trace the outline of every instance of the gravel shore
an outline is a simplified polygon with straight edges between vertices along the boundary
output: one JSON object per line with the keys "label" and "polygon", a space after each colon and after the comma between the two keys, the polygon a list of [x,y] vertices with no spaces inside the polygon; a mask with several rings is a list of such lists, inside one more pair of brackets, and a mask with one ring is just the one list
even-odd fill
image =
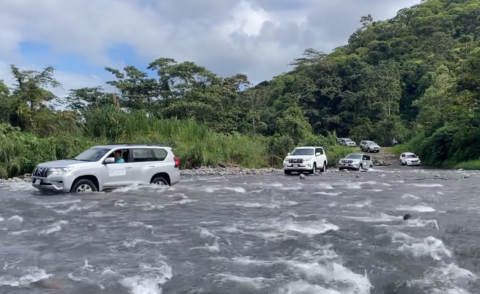
{"label": "gravel shore", "polygon": [[[283,169],[266,168],[256,169],[252,169],[237,167],[202,167],[191,169],[180,170],[182,176],[192,176],[223,175],[254,175],[277,174],[283,174]],[[0,183],[25,182],[30,182],[31,180],[29,173],[23,176],[6,179],[0,179]]]}

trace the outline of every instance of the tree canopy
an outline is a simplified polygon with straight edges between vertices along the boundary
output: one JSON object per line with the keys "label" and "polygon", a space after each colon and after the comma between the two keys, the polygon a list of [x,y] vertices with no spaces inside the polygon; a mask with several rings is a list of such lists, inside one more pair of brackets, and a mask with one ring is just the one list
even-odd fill
{"label": "tree canopy", "polygon": [[106,83],[116,89],[115,93],[110,93],[101,87],[72,89],[68,97],[62,100],[67,110],[59,111],[46,104],[56,97],[44,88],[60,86],[53,76],[53,68],[49,67],[41,71],[21,70],[12,65],[11,70],[17,84],[10,90],[0,81],[0,121],[43,136],[63,131],[71,131],[72,125],[85,129],[87,120],[101,112],[105,119],[115,121],[111,108],[121,112],[144,111],[146,115],[162,119],[193,119],[218,133],[255,135],[269,137],[279,144],[297,144],[317,135],[327,136],[332,133],[357,140],[371,139],[385,145],[394,137],[401,142],[415,142],[416,152],[421,153],[429,164],[440,165],[449,160],[464,161],[480,158],[480,151],[471,146],[480,146],[479,112],[480,88],[480,2],[476,0],[424,0],[420,4],[400,10],[394,18],[378,22],[370,15],[361,17],[359,27],[348,39],[348,43],[326,54],[311,48],[305,50],[302,56],[291,62],[292,70],[256,85],[251,85],[246,75],[240,73],[230,77],[220,77],[202,66],[189,61],[179,62],[171,58],[160,58],[150,63],[145,70],[154,72],[157,77],[150,77],[148,73],[133,66],[127,66],[121,70],[106,67],[113,79]]}

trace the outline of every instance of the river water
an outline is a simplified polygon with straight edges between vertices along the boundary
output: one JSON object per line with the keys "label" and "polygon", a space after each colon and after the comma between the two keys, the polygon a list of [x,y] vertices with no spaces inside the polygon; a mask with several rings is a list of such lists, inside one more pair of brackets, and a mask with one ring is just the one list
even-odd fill
{"label": "river water", "polygon": [[[43,196],[36,193],[28,183],[7,183],[0,188],[0,293],[109,293],[114,294],[199,293],[279,293],[365,294],[369,293],[408,294],[426,293],[447,294],[480,293],[478,254],[480,250],[480,203],[478,191],[480,173],[406,168],[382,168],[360,173],[343,173],[333,172],[301,179],[297,176],[274,175],[254,176],[184,176],[179,184],[173,187],[131,187],[111,192],[77,196],[67,195]],[[404,222],[402,216],[409,212],[413,218]]]}

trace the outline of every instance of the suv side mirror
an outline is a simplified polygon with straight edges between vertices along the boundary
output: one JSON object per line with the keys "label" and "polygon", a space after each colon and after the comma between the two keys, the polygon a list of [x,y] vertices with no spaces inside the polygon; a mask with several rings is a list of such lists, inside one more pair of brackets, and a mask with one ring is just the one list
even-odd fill
{"label": "suv side mirror", "polygon": [[317,151],[316,156],[320,156],[321,154],[322,153],[318,152]]}
{"label": "suv side mirror", "polygon": [[292,153],[288,153],[287,156],[288,156]]}
{"label": "suv side mirror", "polygon": [[104,164],[108,164],[115,163],[115,158],[111,157],[107,157],[104,161]]}

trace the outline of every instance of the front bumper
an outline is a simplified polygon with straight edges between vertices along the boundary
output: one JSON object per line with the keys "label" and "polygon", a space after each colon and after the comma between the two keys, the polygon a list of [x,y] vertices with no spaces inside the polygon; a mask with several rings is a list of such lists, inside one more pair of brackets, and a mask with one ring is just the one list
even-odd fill
{"label": "front bumper", "polygon": [[66,193],[70,192],[71,184],[73,183],[66,181],[68,182],[66,182],[64,177],[60,176],[41,177],[37,177],[35,176],[33,177],[32,178],[32,186],[37,189],[41,191],[61,192]]}
{"label": "front bumper", "polygon": [[307,171],[312,170],[313,166],[313,162],[310,162],[306,163],[284,163],[284,170],[293,171]]}
{"label": "front bumper", "polygon": [[408,166],[418,166],[422,163],[420,161],[416,162],[407,161],[406,164]]}
{"label": "front bumper", "polygon": [[346,169],[355,170],[359,169],[359,165],[350,164],[346,163],[339,163],[338,165],[339,169]]}

